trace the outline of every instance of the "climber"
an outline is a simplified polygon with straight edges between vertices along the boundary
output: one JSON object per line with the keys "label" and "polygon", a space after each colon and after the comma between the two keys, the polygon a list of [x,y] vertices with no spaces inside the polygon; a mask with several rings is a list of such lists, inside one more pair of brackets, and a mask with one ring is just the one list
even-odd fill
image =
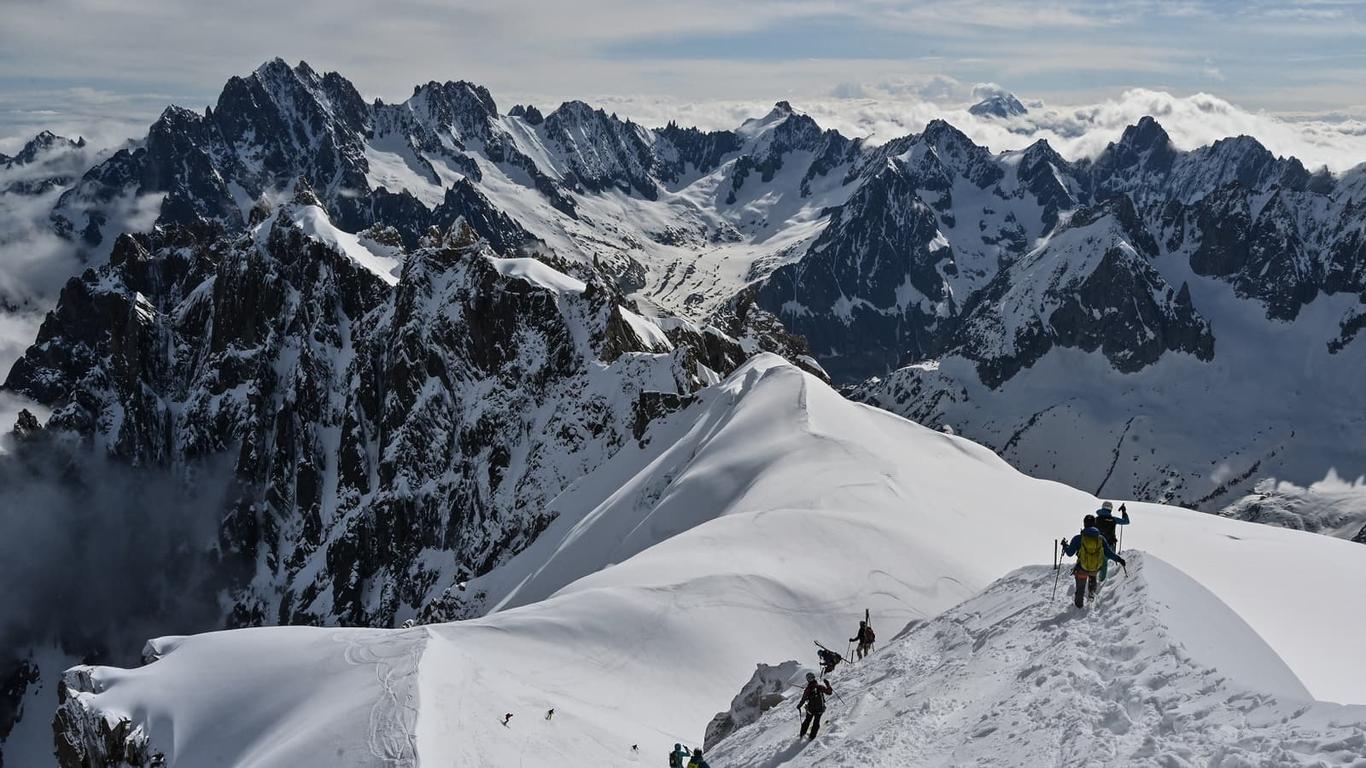
{"label": "climber", "polygon": [[814,673],[808,672],[806,676],[807,683],[798,705],[799,712],[805,706],[806,712],[799,734],[799,739],[807,736],[809,727],[810,737],[813,741],[819,730],[822,716],[825,709],[825,696],[832,694],[833,690],[828,682],[818,681]]}
{"label": "climber", "polygon": [[[1119,550],[1116,529],[1116,525],[1130,525],[1130,519],[1125,505],[1121,504],[1119,508],[1122,517],[1118,518],[1114,517],[1113,512],[1114,507],[1112,502],[1106,500],[1096,514],[1096,525],[1111,547],[1117,554]],[[1104,583],[1108,576],[1108,559],[1100,571],[1099,580]]]}
{"label": "climber", "polygon": [[858,645],[856,651],[857,658],[861,660],[870,652],[875,641],[875,634],[867,619],[859,621],[859,627],[854,638],[849,639],[851,643],[857,641]]}
{"label": "climber", "polygon": [[840,654],[821,647],[817,653],[821,665],[822,675],[827,675],[834,670],[839,663],[844,660]]}
{"label": "climber", "polygon": [[1108,560],[1113,560],[1125,567],[1126,561],[1112,550],[1108,542],[1096,526],[1095,515],[1085,515],[1083,530],[1063,546],[1064,555],[1078,557],[1073,573],[1077,583],[1074,601],[1077,608],[1083,608],[1083,598],[1093,600],[1096,594],[1099,573]]}
{"label": "climber", "polygon": [[705,761],[701,748],[696,748],[693,752],[692,756],[687,765],[687,768],[710,768],[709,764]]}
{"label": "climber", "polygon": [[545,717],[546,720],[550,720],[553,718],[555,711],[553,707],[547,710]]}
{"label": "climber", "polygon": [[512,713],[505,713],[503,720],[501,721],[504,726],[508,726],[510,720],[513,715]]}
{"label": "climber", "polygon": [[669,768],[684,768],[689,758],[690,754],[688,749],[679,743],[675,743],[673,751],[669,755],[668,764]]}

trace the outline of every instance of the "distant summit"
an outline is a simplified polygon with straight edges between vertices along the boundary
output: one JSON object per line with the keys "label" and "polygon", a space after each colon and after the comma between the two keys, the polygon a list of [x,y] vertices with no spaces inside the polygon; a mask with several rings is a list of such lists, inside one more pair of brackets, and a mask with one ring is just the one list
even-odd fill
{"label": "distant summit", "polygon": [[999,93],[990,96],[969,108],[969,113],[979,117],[1008,118],[1028,114],[1028,109],[1011,93]]}

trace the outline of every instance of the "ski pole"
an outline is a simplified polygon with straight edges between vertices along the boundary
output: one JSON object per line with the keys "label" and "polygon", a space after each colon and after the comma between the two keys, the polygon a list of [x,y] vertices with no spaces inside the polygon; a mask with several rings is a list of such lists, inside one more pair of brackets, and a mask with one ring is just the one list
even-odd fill
{"label": "ski pole", "polygon": [[1059,547],[1059,540],[1055,539],[1053,542],[1054,546],[1053,559],[1053,566],[1054,570],[1059,570],[1059,559],[1058,555]]}
{"label": "ski pole", "polygon": [[[1060,571],[1061,559],[1060,557],[1055,567],[1055,579],[1052,596],[1050,599],[1050,603],[1055,602],[1056,598],[1056,592],[1061,570]],[[1057,547],[1060,540],[1055,540],[1055,550]]]}

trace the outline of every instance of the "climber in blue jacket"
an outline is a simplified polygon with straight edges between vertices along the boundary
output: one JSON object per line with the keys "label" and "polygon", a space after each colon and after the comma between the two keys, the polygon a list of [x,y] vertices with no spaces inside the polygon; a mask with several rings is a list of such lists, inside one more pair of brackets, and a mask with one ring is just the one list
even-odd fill
{"label": "climber in blue jacket", "polygon": [[1063,546],[1063,551],[1066,556],[1077,556],[1077,561],[1072,573],[1077,581],[1074,603],[1078,609],[1083,607],[1083,599],[1094,599],[1098,585],[1100,572],[1111,559],[1123,565],[1127,565],[1125,559],[1115,553],[1096,524],[1096,517],[1088,514],[1084,519],[1084,529]]}

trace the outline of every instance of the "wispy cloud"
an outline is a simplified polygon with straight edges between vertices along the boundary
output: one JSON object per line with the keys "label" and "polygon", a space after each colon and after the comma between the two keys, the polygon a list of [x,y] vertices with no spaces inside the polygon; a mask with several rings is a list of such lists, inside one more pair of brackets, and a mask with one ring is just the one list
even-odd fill
{"label": "wispy cloud", "polygon": [[[510,96],[533,91],[562,99],[596,93],[657,93],[685,99],[735,99],[794,93],[816,96],[844,83],[940,75],[962,82],[1005,81],[1020,92],[1072,103],[1137,86],[1190,92],[1210,85],[1203,58],[1217,59],[1221,93],[1258,109],[1305,108],[1278,101],[1289,78],[1308,76],[1360,50],[1366,15],[1361,2],[1290,2],[1207,0],[956,0],[932,3],[921,0],[693,0],[582,0],[569,4],[530,0],[397,0],[379,5],[363,0],[228,0],[169,4],[158,0],[10,0],[0,32],[0,93],[15,98],[50,96],[36,108],[63,109],[62,91],[80,85],[115,94],[171,94],[186,106],[200,107],[214,98],[227,74],[245,72],[276,54],[346,73],[366,95],[399,100],[416,81],[469,78]],[[1313,108],[1331,109],[1354,99],[1359,88],[1344,84],[1317,94]],[[147,109],[124,111],[146,121]]]}

